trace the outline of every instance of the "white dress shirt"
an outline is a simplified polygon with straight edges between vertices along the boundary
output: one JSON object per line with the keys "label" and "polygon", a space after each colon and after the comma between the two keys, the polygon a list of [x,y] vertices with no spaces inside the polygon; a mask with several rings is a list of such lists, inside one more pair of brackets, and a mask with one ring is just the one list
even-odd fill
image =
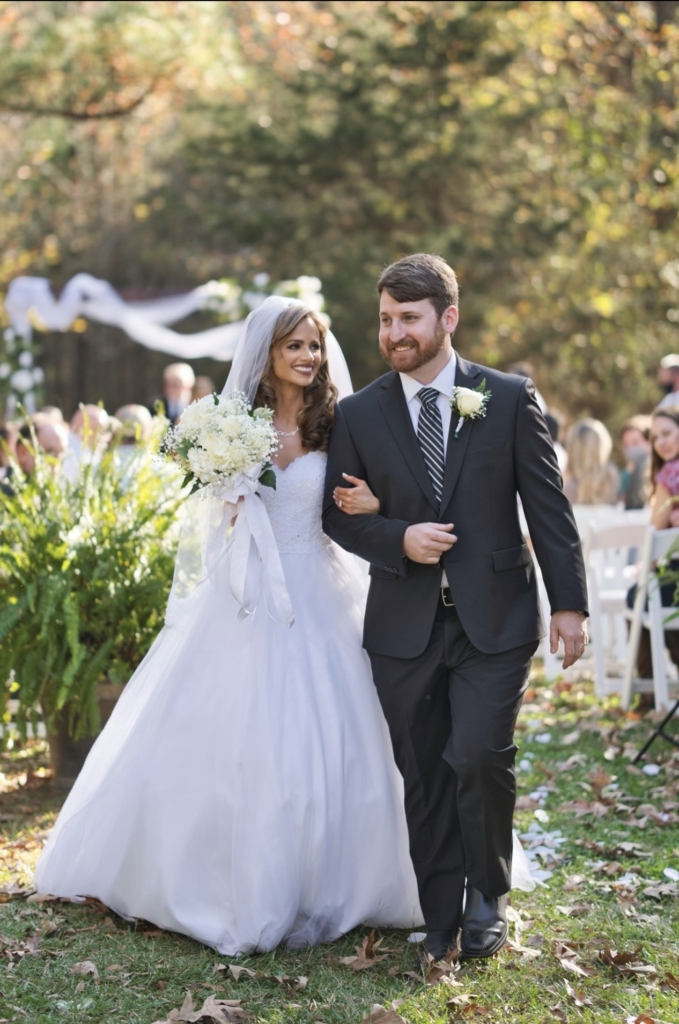
{"label": "white dress shirt", "polygon": [[676,408],[679,404],[679,391],[674,391],[665,395],[658,404],[657,408]]}
{"label": "white dress shirt", "polygon": [[417,396],[419,391],[424,387],[433,388],[439,391],[437,403],[441,415],[443,430],[444,455],[447,454],[448,437],[452,411],[450,407],[450,401],[455,384],[456,372],[456,355],[453,350],[449,361],[436,378],[429,384],[425,385],[410,375],[403,373],[399,373],[413,427],[417,436],[419,414],[423,404]]}
{"label": "white dress shirt", "polygon": [[[433,388],[439,391],[437,402],[442,421],[443,433],[444,455],[447,455],[448,438],[452,412],[450,405],[450,401],[455,384],[456,372],[456,355],[453,351],[448,362],[435,379],[426,386],[412,376],[404,373],[399,374],[414,430],[417,436],[419,414],[423,404],[417,396],[419,391],[424,387]],[[441,587],[448,587],[448,580],[445,572],[442,572]]]}

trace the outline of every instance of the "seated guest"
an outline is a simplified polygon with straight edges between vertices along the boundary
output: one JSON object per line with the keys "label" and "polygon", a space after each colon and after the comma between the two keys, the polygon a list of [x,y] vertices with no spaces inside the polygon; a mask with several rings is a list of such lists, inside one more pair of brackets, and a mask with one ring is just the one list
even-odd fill
{"label": "seated guest", "polygon": [[567,477],[563,488],[571,503],[588,505],[607,504],[616,505],[620,487],[618,469],[610,460],[613,445],[611,437],[604,424],[597,420],[587,418],[574,423],[568,432],[566,447],[568,458]]}
{"label": "seated guest", "polygon": [[125,465],[135,453],[140,445],[142,445],[150,439],[153,427],[152,416],[148,409],[141,405],[129,404],[118,409],[115,414],[114,419],[118,424],[112,439],[112,445],[116,445],[116,453],[119,463]]}
{"label": "seated guest", "polygon": [[55,406],[46,405],[41,408],[38,414],[51,422],[58,423],[63,423],[65,422],[63,414],[61,409]]}
{"label": "seated guest", "polygon": [[669,354],[662,359],[658,371],[658,384],[665,395],[659,404],[658,408],[670,408],[679,405],[679,354]]}
{"label": "seated guest", "polygon": [[562,477],[565,477],[568,460],[568,456],[566,450],[560,440],[560,430],[561,426],[559,418],[554,412],[548,410],[543,414],[552,440]]}
{"label": "seated guest", "polygon": [[649,472],[651,456],[651,444],[650,439],[651,417],[640,415],[630,418],[621,428],[619,436],[625,462],[620,478],[621,487],[620,496],[627,510],[644,508],[648,499]]}
{"label": "seated guest", "polygon": [[[658,407],[652,416],[651,429],[652,454],[651,459],[651,523],[658,531],[679,525],[679,407]],[[648,679],[653,677],[649,632],[643,628],[637,659],[637,670],[640,678]],[[666,630],[665,635],[665,644],[675,665],[679,666],[679,630]],[[676,605],[677,580],[661,584],[660,591],[663,606],[672,607]],[[628,594],[628,606],[633,607],[637,587],[633,587]],[[672,570],[679,569],[675,559],[672,564]]]}
{"label": "seated guest", "polygon": [[35,457],[34,436],[41,450],[47,455],[61,463],[68,452],[68,435],[64,424],[54,424],[44,420],[40,420],[36,417],[31,423],[25,422],[20,428],[16,444],[16,460],[25,476],[30,477],[35,469]]}
{"label": "seated guest", "polygon": [[208,376],[198,376],[195,381],[195,384],[193,388],[192,399],[193,401],[211,394],[215,392],[215,385],[212,379]]}
{"label": "seated guest", "polygon": [[74,414],[70,422],[71,436],[69,440],[69,445],[72,451],[81,459],[99,461],[102,452],[108,442],[110,425],[108,413],[99,405],[87,404],[79,407]]}
{"label": "seated guest", "polygon": [[165,367],[163,375],[163,397],[161,401],[163,412],[173,425],[177,422],[184,410],[192,402],[193,390],[196,381],[194,371],[188,363],[174,363]]}

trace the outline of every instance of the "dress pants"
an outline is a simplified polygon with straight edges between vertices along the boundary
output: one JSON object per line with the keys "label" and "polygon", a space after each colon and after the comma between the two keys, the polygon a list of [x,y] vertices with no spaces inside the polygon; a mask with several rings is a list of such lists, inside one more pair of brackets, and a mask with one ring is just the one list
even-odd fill
{"label": "dress pants", "polygon": [[428,930],[455,930],[459,924],[465,881],[490,898],[509,892],[511,881],[512,829],[516,789],[514,770],[516,747],[512,737],[537,641],[491,656],[478,651],[465,634],[455,607],[446,607],[440,601],[428,645],[420,656],[407,660],[369,653],[376,688],[390,730],[396,763],[403,776],[411,855],[418,883],[422,910]]}

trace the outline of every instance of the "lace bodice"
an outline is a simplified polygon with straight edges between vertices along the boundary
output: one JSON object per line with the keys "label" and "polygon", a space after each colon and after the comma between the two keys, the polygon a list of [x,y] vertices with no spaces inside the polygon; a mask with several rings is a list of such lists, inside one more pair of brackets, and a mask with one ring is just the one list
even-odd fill
{"label": "lace bodice", "polygon": [[327,454],[316,451],[297,458],[284,470],[274,466],[277,482],[276,490],[263,486],[260,492],[265,503],[279,551],[283,554],[302,554],[326,548],[332,543],[322,530],[321,516]]}

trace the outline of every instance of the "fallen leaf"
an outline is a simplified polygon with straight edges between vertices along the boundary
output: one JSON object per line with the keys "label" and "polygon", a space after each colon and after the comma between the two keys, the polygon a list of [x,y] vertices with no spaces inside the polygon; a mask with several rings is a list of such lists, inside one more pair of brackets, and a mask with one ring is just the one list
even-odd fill
{"label": "fallen leaf", "polygon": [[374,1004],[369,1014],[363,1019],[362,1024],[407,1024],[407,1021],[392,1008],[386,1008],[380,1004]]}
{"label": "fallen leaf", "polygon": [[587,801],[583,799],[578,799],[564,804],[559,808],[563,811],[573,811],[576,819],[586,815],[592,814],[596,817],[602,817],[610,811],[611,806],[598,801]]}
{"label": "fallen leaf", "polygon": [[78,976],[87,976],[92,975],[95,981],[98,982],[99,978],[99,972],[94,962],[87,960],[75,964],[71,970],[71,974]]}
{"label": "fallen leaf", "polygon": [[355,947],[357,955],[353,956],[340,958],[340,963],[357,971],[368,969],[377,963],[385,959],[388,954],[396,951],[388,949],[380,950],[380,956],[376,952],[381,945],[383,939],[375,940],[375,933],[373,929],[360,946]]}
{"label": "fallen leaf", "polygon": [[664,896],[675,896],[679,895],[679,886],[675,883],[659,883],[647,887],[643,890],[643,894],[653,898],[660,899]]}
{"label": "fallen leaf", "polygon": [[577,766],[582,767],[586,766],[587,760],[583,754],[575,753],[566,760],[560,762],[556,762],[555,767],[560,772],[569,771]]}
{"label": "fallen leaf", "polygon": [[180,1010],[173,1009],[165,1020],[155,1022],[155,1024],[195,1024],[229,1024],[248,1019],[254,1019],[254,1015],[243,1008],[241,1000],[227,1000],[217,999],[214,995],[210,995],[199,1010],[195,1010],[192,996],[190,990],[187,994]]}
{"label": "fallen leaf", "polygon": [[622,753],[621,748],[611,745],[604,751],[604,760],[611,762]]}
{"label": "fallen leaf", "polygon": [[564,979],[564,986],[569,997],[575,1002],[576,1006],[580,1007],[588,1005],[593,1005],[591,1001],[582,990],[577,990],[572,987],[567,980]]}
{"label": "fallen leaf", "polygon": [[516,810],[533,810],[539,807],[539,801],[527,795],[524,795],[517,797],[515,806]]}
{"label": "fallen leaf", "polygon": [[598,764],[592,771],[588,773],[586,777],[592,786],[595,792],[599,793],[605,786],[609,785],[613,778]]}
{"label": "fallen leaf", "polygon": [[460,951],[458,947],[453,950],[449,950],[444,960],[436,960],[432,957],[428,957],[428,966],[425,978],[426,984],[431,987],[441,983],[452,985],[458,984],[453,977],[459,970],[459,963]]}
{"label": "fallen leaf", "polygon": [[[243,975],[249,978],[257,978],[257,972],[248,968],[235,965],[228,965],[227,969],[234,981],[238,982]],[[214,971],[218,971],[222,969],[222,965],[217,965]]]}
{"label": "fallen leaf", "polygon": [[572,906],[556,905],[556,910],[567,916],[576,917],[585,916],[591,913],[591,906],[588,904],[577,904]]}
{"label": "fallen leaf", "polygon": [[619,973],[626,977],[636,977],[642,975],[653,976],[658,973],[653,966],[643,961],[640,956],[642,948],[640,945],[634,952],[629,953],[612,950],[609,946],[605,946],[603,950],[599,952],[599,957],[607,966],[615,968]]}
{"label": "fallen leaf", "polygon": [[581,736],[580,730],[577,729],[565,735],[561,739],[561,745],[572,745],[578,742]]}
{"label": "fallen leaf", "polygon": [[76,995],[82,993],[85,989],[85,983],[84,981],[80,981],[76,986],[75,991]]}
{"label": "fallen leaf", "polygon": [[563,887],[565,891],[573,891],[582,887],[586,881],[586,877],[579,874],[568,875],[565,881]]}

